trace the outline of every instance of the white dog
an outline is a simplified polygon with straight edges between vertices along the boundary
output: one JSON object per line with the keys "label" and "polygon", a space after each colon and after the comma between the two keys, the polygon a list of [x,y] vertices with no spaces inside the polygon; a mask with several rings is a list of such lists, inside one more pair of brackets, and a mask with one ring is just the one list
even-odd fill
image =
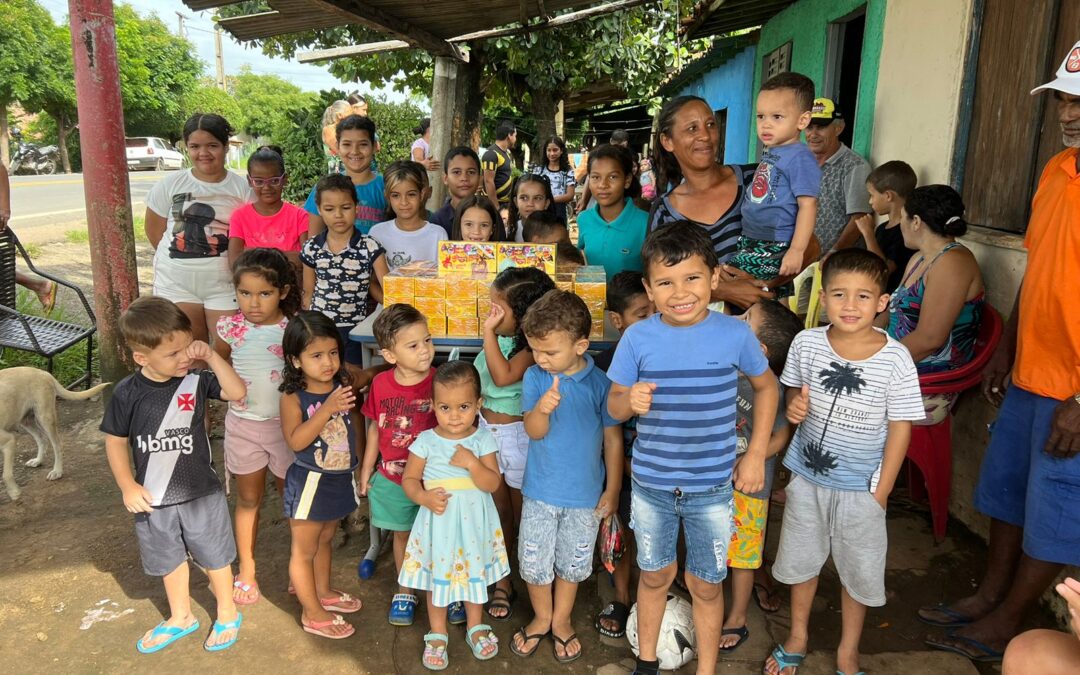
{"label": "white dog", "polygon": [[36,441],[38,448],[37,456],[25,463],[30,467],[38,467],[45,458],[46,439],[51,446],[54,457],[54,466],[46,479],[53,480],[61,478],[63,468],[61,446],[57,430],[56,395],[68,400],[86,400],[96,395],[110,383],[104,383],[83,392],[72,392],[66,389],[48,372],[29,367],[16,367],[0,370],[0,449],[3,453],[3,480],[11,500],[17,500],[20,492],[13,475],[13,464],[16,447],[15,431],[20,427],[30,434]]}

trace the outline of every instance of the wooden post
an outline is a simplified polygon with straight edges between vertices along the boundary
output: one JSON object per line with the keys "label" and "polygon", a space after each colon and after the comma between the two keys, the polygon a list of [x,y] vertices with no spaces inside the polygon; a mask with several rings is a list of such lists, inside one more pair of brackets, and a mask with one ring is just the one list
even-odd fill
{"label": "wooden post", "polygon": [[[458,87],[457,82],[461,67],[461,61],[446,56],[436,56],[431,101],[431,144],[432,156],[440,161],[450,149],[452,140],[454,112],[457,106]],[[428,205],[429,210],[434,211],[442,206],[446,197],[446,191],[442,179],[443,174],[441,170],[428,173],[432,189]]]}
{"label": "wooden post", "polygon": [[556,107],[555,118],[556,135],[565,140],[565,121],[564,100],[560,99],[558,102]]}

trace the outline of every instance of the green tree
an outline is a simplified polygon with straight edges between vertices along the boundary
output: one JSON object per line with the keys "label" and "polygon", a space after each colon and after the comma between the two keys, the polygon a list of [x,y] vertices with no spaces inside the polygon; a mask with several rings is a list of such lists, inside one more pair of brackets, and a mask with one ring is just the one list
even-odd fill
{"label": "green tree", "polygon": [[316,98],[313,94],[303,92],[299,87],[276,75],[257,74],[251,71],[250,66],[244,65],[238,74],[228,79],[227,84],[231,94],[238,105],[239,113],[234,126],[253,137],[271,137],[274,129],[280,129],[289,111],[305,108],[315,102]]}
{"label": "green tree", "polygon": [[41,69],[47,65],[48,59],[45,42],[41,38],[42,32],[47,33],[55,25],[49,13],[34,0],[5,0],[3,9],[0,13],[0,160],[6,165],[10,160],[7,109],[10,104],[37,95],[42,76]]}
{"label": "green tree", "polygon": [[35,90],[22,101],[28,111],[43,112],[51,118],[63,171],[69,174],[72,170],[69,135],[77,126],[78,117],[73,62],[69,29],[64,26],[50,25],[41,29],[39,38],[50,56],[40,68]]}
{"label": "green tree", "polygon": [[218,87],[213,79],[204,77],[195,88],[186,96],[182,110],[181,117],[185,119],[195,113],[213,113],[221,115],[226,118],[235,130],[243,116],[240,106],[233,96],[226,91]]}

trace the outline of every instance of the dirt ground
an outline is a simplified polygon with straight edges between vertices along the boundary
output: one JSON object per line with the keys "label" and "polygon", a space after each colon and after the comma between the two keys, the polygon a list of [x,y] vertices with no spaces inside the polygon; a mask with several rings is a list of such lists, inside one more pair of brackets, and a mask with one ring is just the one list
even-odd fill
{"label": "dirt ground", "polygon": [[[195,611],[205,630],[153,656],[140,655],[134,641],[168,612],[161,583],[142,574],[130,516],[124,509],[107,467],[98,426],[103,410],[101,401],[59,403],[65,458],[63,479],[52,482],[44,480],[51,457],[38,470],[23,466],[36,447],[28,436],[19,436],[15,475],[23,493],[16,503],[0,490],[0,652],[11,672],[101,673],[150,668],[153,673],[263,672],[287,668],[293,672],[421,673],[420,652],[427,623],[421,610],[413,628],[393,628],[386,623],[386,611],[395,587],[391,552],[384,549],[375,578],[360,582],[355,569],[369,543],[366,530],[337,538],[333,572],[334,586],[359,596],[366,606],[356,617],[357,635],[342,641],[327,641],[301,632],[298,605],[286,592],[289,537],[277,495],[270,489],[262,517],[258,553],[262,601],[247,609],[239,641],[231,650],[210,655],[200,645],[212,622],[214,603],[201,572],[191,574]],[[922,644],[929,630],[914,618],[917,606],[955,597],[974,588],[984,568],[985,545],[957,523],[950,524],[950,537],[941,544],[933,544],[926,507],[907,501],[901,491],[889,505],[888,606],[869,611],[862,646],[864,671],[884,674],[995,673],[997,666],[974,666],[960,657],[929,651]],[[531,659],[521,660],[507,648],[513,630],[530,618],[526,600],[517,602],[512,621],[494,625],[501,642],[501,654],[491,662],[476,662],[464,646],[464,628],[451,629],[450,673],[508,672],[624,674],[634,666],[626,641],[601,638],[593,628],[593,616],[611,594],[608,576],[602,572],[581,586],[574,621],[585,651],[582,660],[559,666],[550,655],[550,641]],[[832,655],[840,632],[839,589],[835,570],[824,571],[812,621],[812,651],[800,673],[818,675],[836,672]],[[766,615],[752,604],[749,617],[750,641],[721,661],[718,672],[739,675],[761,672],[761,664],[776,640],[785,638],[789,619],[786,591],[780,590],[786,605],[776,614]],[[60,243],[43,246],[38,263],[90,288],[87,244]],[[149,281],[149,246],[139,244],[140,277],[144,287]],[[1052,617],[1040,612],[1031,625],[1054,627]],[[769,515],[774,533],[779,525],[783,508],[777,505]],[[220,439],[214,439],[215,465],[222,468]],[[693,663],[679,672],[692,673]]]}

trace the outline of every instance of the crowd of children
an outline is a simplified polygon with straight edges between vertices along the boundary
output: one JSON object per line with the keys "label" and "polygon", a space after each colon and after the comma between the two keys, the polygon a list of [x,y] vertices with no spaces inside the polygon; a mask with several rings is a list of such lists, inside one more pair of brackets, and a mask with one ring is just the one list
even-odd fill
{"label": "crowd of children", "polygon": [[[289,591],[298,598],[302,630],[329,639],[348,638],[357,628],[342,616],[362,610],[360,599],[331,585],[332,543],[339,521],[367,499],[372,528],[390,535],[398,587],[389,600],[388,623],[411,626],[423,590],[429,627],[421,658],[428,670],[449,666],[448,624],[465,624],[468,649],[480,661],[496,657],[499,642],[486,620],[511,620],[517,596],[512,577],[524,582],[533,614],[512,637],[511,652],[530,657],[550,637],[554,659],[565,664],[583,654],[571,617],[579,584],[592,575],[599,522],[616,514],[629,529],[627,553],[614,567],[615,599],[596,615],[595,628],[608,637],[624,636],[633,594],[637,599],[638,674],[654,675],[667,591],[681,571],[693,605],[699,672],[713,672],[720,652],[736,650],[747,638],[746,609],[764,570],[765,526],[777,463],[791,473],[773,577],[792,586],[792,633],[765,662],[766,673],[789,673],[802,662],[818,573],[831,555],[841,576],[844,619],[836,667],[854,674],[865,607],[884,604],[885,507],[907,445],[910,422],[923,417],[915,368],[906,349],[873,325],[906,262],[898,225],[901,208],[916,179],[908,165],[890,161],[871,174],[867,187],[883,225],[860,221],[869,250],[840,250],[822,262],[823,302],[829,326],[801,332],[802,321],[778,301],[761,301],[738,318],[709,310],[721,274],[713,243],[702,227],[683,220],[648,232],[632,153],[608,144],[590,152],[587,175],[596,206],[579,215],[576,248],[565,219],[575,188],[561,138],[547,141],[543,165],[513,182],[505,223],[496,202],[481,193],[481,160],[470,147],[452,148],[442,163],[447,202],[429,216],[427,171],[413,160],[392,162],[381,176],[373,171],[375,125],[356,114],[338,121],[336,135],[344,171],[319,179],[302,209],[281,199],[287,176],[280,148],[262,147],[250,157],[247,175],[255,200],[232,214],[228,252],[239,311],[219,319],[214,347],[195,340],[185,314],[163,297],[139,298],[124,314],[120,327],[140,370],[117,385],[103,421],[108,459],[135,526],[145,572],[163,578],[171,616],[138,640],[138,650],[153,653],[200,628],[189,601],[187,553],[206,570],[219,607],[206,650],[226,649],[237,640],[244,608],[260,601],[255,545],[268,471],[273,475],[290,527]],[[439,364],[425,315],[406,303],[386,306],[372,324],[385,369],[361,370],[360,350],[348,334],[381,304],[383,277],[402,264],[435,259],[439,242],[443,239],[555,243],[562,272],[589,261],[608,272],[607,318],[622,337],[615,346],[593,355],[589,307],[540,269],[510,267],[496,275],[476,359]],[[765,151],[743,208],[744,230],[733,264],[764,280],[799,272],[812,237],[820,170],[798,137],[809,118],[814,88],[804,76],[788,74],[766,81],[758,98],[758,129]],[[211,462],[205,415],[210,397],[229,402],[225,423],[225,468],[236,480],[235,524]],[[731,603],[725,606],[721,585],[731,569]],[[635,564],[641,574],[635,595],[629,585]]]}

